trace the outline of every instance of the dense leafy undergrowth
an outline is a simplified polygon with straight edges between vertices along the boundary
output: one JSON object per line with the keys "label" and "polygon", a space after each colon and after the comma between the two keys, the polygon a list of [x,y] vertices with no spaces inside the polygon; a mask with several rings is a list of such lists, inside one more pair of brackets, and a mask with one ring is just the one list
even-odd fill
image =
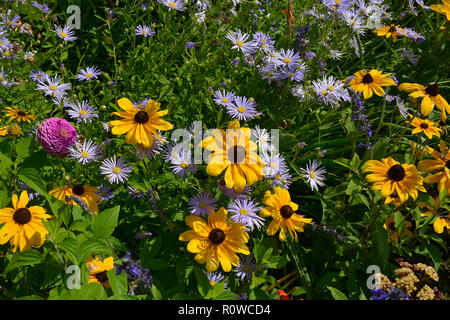
{"label": "dense leafy undergrowth", "polygon": [[328,0],[266,1],[159,0],[155,1],[22,1],[0,1],[0,181],[0,290],[3,299],[415,299],[443,300],[449,296],[449,236],[450,152],[447,145],[447,122],[449,90],[449,1]]}

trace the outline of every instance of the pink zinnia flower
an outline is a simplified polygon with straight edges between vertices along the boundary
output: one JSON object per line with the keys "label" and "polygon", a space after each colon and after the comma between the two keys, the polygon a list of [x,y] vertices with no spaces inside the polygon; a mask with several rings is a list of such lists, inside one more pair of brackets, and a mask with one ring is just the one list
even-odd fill
{"label": "pink zinnia flower", "polygon": [[68,149],[70,145],[72,145],[77,135],[75,128],[68,122],[64,119],[58,118],[49,118],[42,123],[37,131],[36,135],[42,146],[47,153],[57,155],[61,157],[65,157],[68,153]]}

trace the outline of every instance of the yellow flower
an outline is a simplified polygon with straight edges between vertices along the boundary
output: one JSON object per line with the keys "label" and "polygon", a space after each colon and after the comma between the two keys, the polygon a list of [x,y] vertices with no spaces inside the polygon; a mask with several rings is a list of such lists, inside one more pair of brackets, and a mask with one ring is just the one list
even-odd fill
{"label": "yellow flower", "polygon": [[[395,228],[395,224],[394,217],[390,216],[386,221],[383,227],[387,230],[389,234],[389,238],[388,241],[391,242],[391,239],[398,243],[399,239],[399,233],[397,229]],[[411,238],[413,233],[409,230],[412,226],[411,222],[406,220],[405,222],[405,226],[401,236]]]}
{"label": "yellow flower", "polygon": [[4,136],[6,135],[8,131],[6,126],[2,127],[0,127],[0,136]]}
{"label": "yellow flower", "polygon": [[424,116],[428,116],[432,111],[435,105],[441,112],[441,118],[444,123],[446,119],[446,112],[449,113],[450,111],[450,106],[447,102],[439,93],[439,89],[437,84],[430,85],[426,87],[416,83],[403,83],[398,86],[399,91],[403,91],[409,93],[409,96],[415,99],[419,98],[423,98],[421,104],[421,112]]}
{"label": "yellow flower", "polygon": [[51,216],[47,214],[45,209],[39,206],[26,207],[29,201],[28,194],[26,190],[21,193],[20,198],[18,198],[16,194],[12,195],[12,200],[13,208],[6,208],[0,209],[0,223],[4,224],[0,231],[0,244],[4,244],[9,240],[14,253],[19,247],[21,252],[32,247],[33,245],[39,248],[43,244],[48,233],[42,222],[42,218],[47,221]]}
{"label": "yellow flower", "polygon": [[286,228],[288,231],[292,241],[298,241],[297,234],[296,232],[303,232],[305,224],[309,223],[313,220],[310,218],[305,218],[301,215],[295,213],[298,209],[298,205],[292,202],[288,191],[280,187],[276,187],[273,194],[267,190],[262,203],[268,206],[264,208],[260,211],[260,217],[272,217],[272,221],[269,225],[266,232],[268,236],[272,236],[280,230],[279,237],[280,241],[286,241]]}
{"label": "yellow flower", "polygon": [[421,216],[435,216],[436,218],[433,224],[434,231],[439,234],[443,233],[444,229],[450,230],[450,215],[448,210],[440,206],[439,198],[432,198],[434,206],[421,202],[416,204],[420,207],[428,209],[427,212],[421,214]]}
{"label": "yellow flower", "polygon": [[49,194],[62,201],[70,205],[76,204],[74,205],[80,206],[72,200],[67,201],[66,198],[68,196],[75,196],[79,198],[86,204],[90,211],[94,214],[98,214],[98,204],[101,203],[101,197],[97,193],[99,189],[88,185],[77,184],[73,186],[64,186],[56,188],[50,191]]}
{"label": "yellow flower", "polygon": [[[435,135],[440,138],[440,132],[443,131],[439,128],[435,127],[436,123],[433,122],[428,120],[427,119],[423,120],[415,116],[411,123],[415,128],[413,129],[412,134],[415,134],[423,132],[429,139],[432,139],[433,135]],[[412,117],[412,114],[408,116]]]}
{"label": "yellow flower", "polygon": [[439,5],[430,5],[430,9],[439,13],[446,15],[446,18],[449,22],[450,20],[450,0],[443,0],[443,3]]}
{"label": "yellow flower", "polygon": [[382,159],[382,161],[374,160],[370,160],[366,162],[367,167],[362,172],[373,172],[366,176],[366,180],[371,183],[374,183],[371,190],[377,190],[381,191],[381,195],[384,199],[389,197],[392,199],[386,199],[388,203],[398,197],[400,203],[404,203],[408,198],[408,194],[415,200],[418,195],[418,191],[427,192],[423,186],[423,179],[414,165],[401,164],[390,157]]}
{"label": "yellow flower", "polygon": [[196,254],[194,260],[201,264],[206,263],[206,268],[209,273],[217,270],[220,264],[224,272],[230,272],[232,268],[240,263],[237,253],[248,255],[250,254],[248,247],[244,244],[248,242],[249,237],[248,233],[244,231],[245,226],[238,224],[230,224],[226,222],[227,215],[227,211],[222,207],[215,212],[212,209],[207,222],[200,217],[195,215],[190,215],[185,218],[185,222],[192,230],[185,231],[180,235],[179,240],[188,242],[187,249],[190,252]]}
{"label": "yellow flower", "polygon": [[164,131],[173,129],[172,124],[166,121],[161,119],[161,117],[167,114],[169,110],[158,111],[161,104],[153,100],[150,100],[143,109],[136,108],[127,98],[118,99],[118,105],[125,111],[112,113],[125,119],[111,121],[110,124],[112,127],[112,133],[118,135],[127,133],[125,139],[127,143],[135,145],[141,145],[145,148],[150,148],[153,144],[153,136],[160,140],[163,140],[158,134],[156,130]]}
{"label": "yellow flower", "polygon": [[225,180],[227,188],[234,188],[236,192],[240,192],[244,189],[246,185],[250,186],[263,178],[265,165],[257,153],[257,146],[254,142],[250,140],[251,132],[250,128],[240,128],[235,130],[227,130],[227,132],[220,130],[214,130],[214,135],[209,137],[201,142],[202,147],[211,151],[206,169],[207,173],[212,176],[219,176],[225,169]]}
{"label": "yellow flower", "polygon": [[23,122],[28,121],[26,122],[31,123],[30,119],[31,120],[35,120],[36,118],[37,117],[32,114],[28,114],[32,111],[27,111],[17,108],[19,107],[13,106],[12,108],[7,106],[5,110],[2,110],[5,112],[5,116],[10,117],[8,121],[12,121],[16,119],[19,123],[23,121]]}
{"label": "yellow flower", "polygon": [[384,37],[389,38],[392,36],[394,42],[398,41],[397,40],[397,36],[401,34],[397,32],[397,27],[399,27],[394,25],[394,24],[389,25],[391,26],[384,26],[378,29],[374,29],[373,32],[377,34],[379,36],[386,36]]}
{"label": "yellow flower", "polygon": [[110,287],[110,283],[107,274],[109,270],[113,269],[114,265],[114,261],[113,257],[109,257],[103,260],[103,261],[96,257],[95,258],[89,257],[86,263],[89,270],[89,279],[88,283],[100,283],[103,287],[108,288]]}
{"label": "yellow flower", "polygon": [[385,93],[382,87],[385,86],[395,86],[395,83],[393,79],[388,77],[391,73],[386,74],[382,74],[382,71],[372,69],[371,71],[366,73],[365,71],[361,70],[357,72],[353,75],[353,79],[348,84],[357,92],[363,94],[364,99],[369,99],[374,93],[379,96],[383,96]]}
{"label": "yellow flower", "polygon": [[447,147],[446,144],[441,142],[440,147],[441,153],[440,153],[432,148],[427,146],[427,153],[436,159],[434,160],[429,159],[420,161],[418,164],[418,169],[424,172],[428,172],[436,170],[440,170],[440,171],[425,178],[424,183],[431,184],[438,183],[438,191],[443,192],[446,188],[448,196],[450,196],[450,152]]}

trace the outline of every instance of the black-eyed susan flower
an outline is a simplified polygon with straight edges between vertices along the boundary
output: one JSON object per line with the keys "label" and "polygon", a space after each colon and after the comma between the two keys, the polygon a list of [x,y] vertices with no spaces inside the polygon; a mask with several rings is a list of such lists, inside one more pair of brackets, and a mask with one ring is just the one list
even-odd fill
{"label": "black-eyed susan flower", "polygon": [[125,119],[111,121],[112,133],[118,135],[126,133],[126,142],[130,144],[141,145],[145,148],[150,148],[153,144],[153,138],[154,136],[161,141],[162,139],[156,130],[165,131],[173,129],[173,124],[161,119],[161,117],[167,114],[169,110],[158,111],[161,104],[153,100],[149,100],[143,109],[136,108],[128,98],[123,98],[118,100],[118,105],[125,111],[112,113]]}
{"label": "black-eyed susan flower", "polygon": [[[381,195],[384,199],[389,197],[394,198],[398,196],[400,203],[404,203],[408,198],[408,194],[415,200],[418,195],[418,191],[427,192],[423,186],[423,178],[414,165],[405,164],[401,164],[390,157],[380,160],[370,160],[365,163],[366,167],[362,172],[373,172],[365,177],[369,183],[373,183],[372,190],[381,191]],[[392,196],[395,190],[397,192]]]}
{"label": "black-eyed susan flower", "polygon": [[90,256],[87,260],[86,264],[89,271],[89,279],[88,283],[100,283],[103,287],[108,288],[110,287],[110,283],[107,274],[108,271],[114,268],[114,261],[113,257],[109,257],[103,260],[102,260],[97,257],[94,258]]}
{"label": "black-eyed susan flower", "polygon": [[426,147],[428,154],[432,156],[435,160],[428,159],[422,160],[418,163],[418,169],[424,172],[429,172],[439,170],[439,172],[433,174],[425,177],[425,183],[429,184],[433,184],[438,183],[438,191],[443,192],[446,188],[448,196],[450,196],[450,152],[447,147],[446,144],[441,142],[440,145],[440,152],[437,151],[430,147]]}
{"label": "black-eyed susan flower", "polygon": [[441,112],[441,118],[445,123],[446,117],[446,113],[450,113],[450,106],[446,100],[439,94],[439,89],[437,84],[430,85],[426,87],[416,83],[403,83],[398,86],[399,91],[403,91],[409,93],[409,96],[415,99],[422,98],[421,107],[421,112],[424,116],[428,116],[432,111],[435,105]]}
{"label": "black-eyed susan flower", "polygon": [[33,246],[40,247],[44,243],[45,238],[48,233],[42,222],[43,218],[46,222],[51,216],[47,214],[45,208],[38,206],[27,207],[29,200],[27,191],[26,190],[21,193],[19,198],[14,193],[12,196],[12,202],[13,208],[6,208],[0,209],[0,224],[4,224],[0,231],[0,244],[4,244],[9,241],[14,253],[19,248],[21,252],[32,247]]}
{"label": "black-eyed susan flower", "polygon": [[427,203],[421,202],[416,204],[421,208],[425,208],[429,210],[421,214],[422,217],[429,216],[434,216],[435,218],[433,225],[434,231],[439,234],[443,233],[444,229],[450,230],[450,214],[448,209],[441,207],[440,203],[439,198],[432,198],[433,202],[433,206]]}
{"label": "black-eyed susan flower", "polygon": [[[390,216],[385,222],[383,226],[388,232],[389,233],[389,237],[388,241],[391,242],[391,239],[392,240],[398,243],[400,238],[399,231],[395,228],[395,224],[394,217]],[[409,230],[412,226],[411,222],[406,220],[404,222],[405,224],[404,229],[401,235],[402,238],[411,238],[413,233]]]}
{"label": "black-eyed susan flower", "polygon": [[397,40],[397,36],[401,34],[397,31],[398,25],[396,26],[393,24],[389,25],[391,26],[384,26],[380,28],[372,30],[378,36],[389,38],[392,36],[394,42],[398,41]]}
{"label": "black-eyed susan flower", "polygon": [[307,218],[294,212],[298,210],[298,205],[291,201],[290,195],[288,191],[280,187],[276,187],[273,194],[268,190],[264,196],[263,204],[268,205],[260,211],[260,216],[265,218],[270,217],[273,219],[266,231],[267,235],[272,236],[280,230],[279,237],[279,241],[285,241],[287,233],[286,228],[289,233],[292,241],[298,241],[297,232],[303,232],[305,224],[311,223],[312,219],[311,218]]}
{"label": "black-eyed susan flower", "polygon": [[[429,139],[432,139],[433,135],[440,137],[440,132],[442,131],[440,128],[436,127],[436,123],[433,122],[427,119],[423,120],[415,116],[411,123],[412,126],[414,126],[414,129],[412,130],[412,134],[424,133]],[[412,114],[408,116],[412,117]]]}
{"label": "black-eyed susan flower", "polygon": [[7,117],[9,117],[9,121],[17,120],[18,123],[27,121],[25,122],[31,123],[31,120],[35,120],[36,116],[32,114],[31,115],[31,111],[26,111],[15,106],[11,106],[13,107],[8,107],[4,110],[6,118]]}
{"label": "black-eyed susan flower", "polygon": [[445,15],[447,20],[450,21],[450,0],[443,0],[442,4],[434,5],[430,5],[430,9],[437,12]]}
{"label": "black-eyed susan flower", "polygon": [[9,129],[5,126],[1,127],[0,128],[0,136],[5,136],[7,134],[8,130]]}
{"label": "black-eyed susan flower", "polygon": [[240,192],[244,189],[246,185],[250,186],[264,177],[264,165],[261,159],[257,153],[257,146],[254,142],[250,140],[251,132],[250,128],[240,128],[235,130],[215,130],[214,135],[209,137],[201,142],[202,147],[212,152],[207,160],[208,164],[206,168],[207,173],[212,176],[218,176],[225,170],[225,180],[227,188],[234,188],[236,192]]}
{"label": "black-eyed susan flower", "polygon": [[77,184],[72,186],[64,186],[56,188],[50,191],[49,194],[62,201],[70,205],[76,204],[75,205],[79,206],[76,202],[72,200],[68,200],[67,197],[71,197],[73,196],[77,197],[86,204],[90,211],[94,214],[98,214],[98,204],[101,203],[101,197],[96,193],[99,191],[97,187],[93,187],[88,185]]}
{"label": "black-eyed susan flower", "polygon": [[363,70],[358,71],[353,75],[353,79],[348,83],[356,92],[363,94],[364,99],[369,99],[374,93],[379,96],[383,96],[385,93],[382,87],[389,86],[395,86],[396,84],[394,80],[389,77],[393,73],[382,74],[382,72],[375,69],[370,70],[372,71],[366,72]]}
{"label": "black-eyed susan flower", "polygon": [[198,263],[202,264],[206,263],[206,268],[208,272],[213,272],[217,270],[220,264],[224,272],[230,272],[233,266],[239,265],[240,261],[237,252],[248,256],[250,253],[249,248],[245,245],[248,241],[249,237],[248,233],[244,231],[245,226],[234,223],[231,224],[227,222],[227,211],[222,207],[216,211],[211,210],[207,222],[200,217],[195,215],[190,215],[185,218],[185,222],[192,230],[185,231],[180,235],[179,240],[188,242],[187,249],[190,252],[196,254],[194,258]]}

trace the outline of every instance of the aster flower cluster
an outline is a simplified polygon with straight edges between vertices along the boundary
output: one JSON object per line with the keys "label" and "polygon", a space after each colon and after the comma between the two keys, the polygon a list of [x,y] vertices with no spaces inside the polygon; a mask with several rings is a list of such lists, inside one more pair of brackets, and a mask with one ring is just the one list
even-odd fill
{"label": "aster flower cluster", "polygon": [[366,111],[364,104],[357,95],[355,98],[356,109],[354,110],[354,114],[352,117],[352,121],[357,121],[358,125],[358,129],[365,132],[366,136],[366,140],[365,142],[361,142],[360,141],[359,146],[367,149],[370,150],[372,149],[374,144],[369,139],[373,137],[372,128],[368,115],[365,113]]}
{"label": "aster flower cluster", "polygon": [[252,119],[257,115],[256,104],[252,98],[248,99],[245,97],[237,96],[232,92],[227,92],[219,89],[215,91],[213,98],[216,103],[226,108],[228,114],[234,119],[246,121]]}
{"label": "aster flower cluster", "polygon": [[327,234],[335,238],[340,242],[344,242],[346,241],[348,237],[346,234],[340,233],[335,229],[335,228],[323,225],[323,223],[321,223],[311,222],[310,225],[313,230],[322,232]]}
{"label": "aster flower cluster", "polygon": [[129,290],[128,294],[133,295],[139,294],[143,294],[147,292],[151,292],[152,278],[148,269],[142,267],[141,263],[132,259],[130,252],[127,252],[121,259],[123,265],[116,265],[117,275],[119,275],[123,272],[125,272],[127,276],[128,280],[128,284]]}

